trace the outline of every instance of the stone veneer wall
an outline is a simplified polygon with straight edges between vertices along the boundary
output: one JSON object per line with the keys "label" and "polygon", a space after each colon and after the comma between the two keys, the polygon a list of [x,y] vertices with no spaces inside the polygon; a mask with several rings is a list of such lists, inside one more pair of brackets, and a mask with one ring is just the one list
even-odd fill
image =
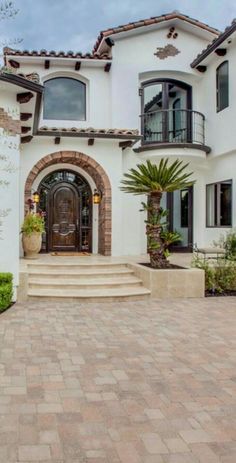
{"label": "stone veneer wall", "polygon": [[78,166],[90,175],[94,181],[98,190],[102,191],[102,200],[99,206],[99,220],[98,243],[98,253],[109,256],[111,255],[112,235],[112,218],[111,195],[111,187],[109,179],[103,168],[92,158],[82,153],[71,151],[61,151],[50,154],[40,159],[32,169],[27,178],[25,186],[25,209],[27,212],[27,200],[31,197],[32,191],[32,186],[35,179],[42,170],[51,165],[55,165],[63,162]]}
{"label": "stone veneer wall", "polygon": [[21,134],[21,125],[20,120],[13,119],[4,109],[5,108],[0,108],[0,128],[4,129],[10,136],[14,136],[18,134]]}

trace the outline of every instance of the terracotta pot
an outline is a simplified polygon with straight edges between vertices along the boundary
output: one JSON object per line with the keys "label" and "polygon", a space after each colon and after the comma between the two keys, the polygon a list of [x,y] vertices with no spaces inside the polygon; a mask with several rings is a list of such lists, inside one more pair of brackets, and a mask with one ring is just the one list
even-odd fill
{"label": "terracotta pot", "polygon": [[38,254],[41,248],[42,242],[42,234],[37,232],[31,233],[33,234],[28,235],[24,233],[22,235],[22,243],[26,259],[36,259],[38,258]]}

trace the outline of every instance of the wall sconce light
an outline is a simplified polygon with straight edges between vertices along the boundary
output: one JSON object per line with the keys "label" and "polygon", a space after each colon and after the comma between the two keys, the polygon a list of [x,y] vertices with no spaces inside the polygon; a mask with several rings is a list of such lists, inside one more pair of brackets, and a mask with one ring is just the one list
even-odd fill
{"label": "wall sconce light", "polygon": [[101,203],[102,195],[101,191],[96,189],[94,189],[93,198],[93,203],[95,204],[99,204]]}
{"label": "wall sconce light", "polygon": [[40,200],[40,196],[38,192],[37,191],[33,193],[33,200],[35,204],[38,204]]}

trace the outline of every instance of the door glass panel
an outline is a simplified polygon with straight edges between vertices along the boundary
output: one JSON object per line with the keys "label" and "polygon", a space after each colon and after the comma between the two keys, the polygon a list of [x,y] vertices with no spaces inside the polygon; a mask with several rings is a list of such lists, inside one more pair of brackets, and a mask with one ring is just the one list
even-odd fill
{"label": "door glass panel", "polygon": [[172,228],[174,232],[178,232],[181,236],[180,242],[176,243],[177,246],[186,247],[188,246],[189,218],[188,213],[189,215],[189,192],[188,188],[183,190],[178,190],[173,193],[173,205],[172,218],[173,222],[172,224]]}
{"label": "door glass panel", "polygon": [[169,116],[168,120],[169,124],[168,131],[168,138],[169,142],[185,142],[187,139],[187,111],[186,113],[187,105],[187,93],[186,89],[180,88],[179,86],[172,84],[168,84],[168,112]]}
{"label": "door glass panel", "polygon": [[155,84],[144,88],[144,114],[145,112],[144,120],[144,141],[162,141],[162,134],[163,130],[162,123],[163,96],[163,86],[160,82],[160,84]]}

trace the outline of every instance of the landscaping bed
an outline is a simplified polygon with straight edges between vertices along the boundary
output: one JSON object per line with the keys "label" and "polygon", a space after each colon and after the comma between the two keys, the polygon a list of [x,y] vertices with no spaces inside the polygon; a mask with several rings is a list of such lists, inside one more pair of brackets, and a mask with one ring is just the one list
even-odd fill
{"label": "landscaping bed", "polygon": [[204,272],[202,269],[194,268],[182,268],[176,265],[174,265],[169,268],[154,269],[148,264],[136,264],[130,263],[129,266],[134,271],[135,275],[143,281],[144,286],[151,291],[151,298],[169,299],[182,298],[200,298],[205,296],[205,291]]}
{"label": "landscaping bed", "polygon": [[0,273],[0,313],[5,311],[7,309],[12,305],[13,291],[13,277],[11,273]]}

